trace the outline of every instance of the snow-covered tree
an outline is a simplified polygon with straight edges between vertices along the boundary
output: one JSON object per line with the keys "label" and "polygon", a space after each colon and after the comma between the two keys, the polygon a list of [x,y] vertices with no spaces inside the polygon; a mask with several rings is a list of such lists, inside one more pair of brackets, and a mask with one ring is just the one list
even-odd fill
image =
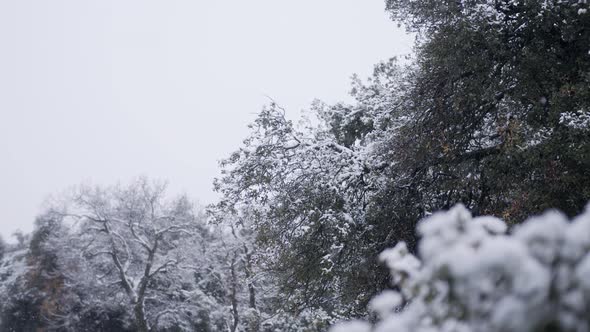
{"label": "snow-covered tree", "polygon": [[[59,249],[58,261],[68,287],[81,289],[81,293],[87,295],[81,301],[86,301],[89,307],[124,308],[125,313],[132,317],[135,330],[143,332],[173,327],[189,331],[194,320],[192,316],[198,310],[199,306],[209,304],[214,308],[214,303],[195,283],[195,271],[201,271],[200,262],[205,255],[207,230],[202,219],[186,196],[170,199],[166,195],[165,184],[149,181],[143,177],[126,186],[119,185],[105,188],[84,186],[77,188],[60,213],[71,226],[71,233],[53,238],[53,246]],[[72,317],[63,317],[66,323]]]}
{"label": "snow-covered tree", "polygon": [[332,332],[456,331],[475,332],[525,331],[570,331],[581,332],[590,330],[590,207],[584,213],[570,221],[559,211],[551,211],[529,219],[508,234],[505,222],[494,217],[473,217],[465,207],[459,205],[446,212],[439,212],[422,221],[417,228],[421,238],[418,257],[409,253],[404,242],[383,252],[379,258],[390,268],[392,284],[398,289],[384,291],[370,302],[369,308],[379,318],[376,324],[359,321],[342,323],[332,328]]}
{"label": "snow-covered tree", "polygon": [[570,216],[578,214],[590,198],[590,178],[587,171],[590,147],[588,131],[583,125],[590,106],[588,71],[590,64],[590,18],[587,1],[501,0],[461,1],[449,0],[386,0],[387,8],[393,17],[418,35],[415,66],[405,104],[413,119],[397,149],[406,155],[390,162],[403,163],[413,178],[411,185],[422,193],[414,199],[419,201],[417,208],[432,211],[449,207],[458,202],[463,202],[477,214],[491,214],[505,218],[508,223],[518,222],[527,216],[551,208],[558,208]]}
{"label": "snow-covered tree", "polygon": [[61,217],[54,214],[49,211],[36,219],[35,224],[36,228],[32,235],[20,233],[20,237],[24,240],[19,244],[15,245],[10,255],[12,259],[5,261],[6,269],[10,271],[7,275],[0,276],[0,292],[4,300],[1,308],[0,330],[14,331],[35,330],[45,330],[53,326],[50,316],[66,307],[75,307],[77,301],[72,301],[70,290],[63,287],[63,276],[58,269],[57,262],[57,250],[46,246],[48,239],[61,233],[64,229],[61,222]]}
{"label": "snow-covered tree", "polygon": [[[255,231],[257,239],[262,246],[272,248],[273,267],[283,287],[282,291],[289,300],[285,302],[302,306],[305,301],[332,303],[329,296],[322,296],[333,292],[335,285],[332,280],[322,276],[337,273],[331,269],[335,266],[333,261],[343,247],[342,242],[354,222],[351,216],[359,211],[357,206],[362,204],[362,189],[352,183],[358,183],[362,167],[354,150],[340,144],[327,129],[298,126],[287,120],[284,111],[277,104],[273,104],[264,110],[252,126],[252,134],[245,142],[245,146],[223,163],[225,176],[217,182],[217,188],[225,197],[216,209],[223,211],[238,211],[247,206],[250,211],[251,224]],[[359,200],[349,200],[358,187]]]}

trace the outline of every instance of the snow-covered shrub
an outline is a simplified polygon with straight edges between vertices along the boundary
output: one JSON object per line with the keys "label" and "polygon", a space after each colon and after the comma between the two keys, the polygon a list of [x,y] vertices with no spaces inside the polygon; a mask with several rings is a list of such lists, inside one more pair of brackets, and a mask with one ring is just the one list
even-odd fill
{"label": "snow-covered shrub", "polygon": [[422,221],[417,228],[422,238],[418,258],[408,252],[404,243],[383,252],[379,257],[390,269],[392,281],[399,291],[389,290],[371,300],[370,308],[378,317],[376,324],[360,321],[342,323],[332,327],[331,332],[480,331],[590,331],[590,208],[570,222],[561,212],[553,211],[529,219],[509,232],[504,222],[494,217],[475,217],[461,204],[446,212],[439,212]]}

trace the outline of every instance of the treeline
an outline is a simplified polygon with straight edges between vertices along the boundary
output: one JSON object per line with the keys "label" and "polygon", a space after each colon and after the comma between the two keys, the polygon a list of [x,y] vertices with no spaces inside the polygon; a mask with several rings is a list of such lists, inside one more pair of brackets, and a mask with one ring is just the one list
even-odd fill
{"label": "treeline", "polygon": [[3,300],[0,304],[0,331],[282,331],[297,330],[300,325],[318,330],[319,326],[304,315],[297,317],[281,309],[283,300],[275,288],[270,270],[262,264],[259,250],[250,227],[235,220],[220,221],[214,225],[207,221],[203,210],[194,206],[186,196],[169,197],[164,183],[140,178],[128,184],[105,187],[78,186],[54,201],[51,208],[37,218],[36,229],[29,240],[9,248],[0,266],[0,291]]}
{"label": "treeline", "polygon": [[414,56],[400,61],[393,59],[376,65],[373,75],[366,81],[355,78],[352,83],[354,102],[329,105],[317,100],[300,121],[295,121],[274,101],[260,112],[242,146],[221,164],[223,174],[214,184],[222,199],[202,212],[195,209],[187,198],[168,199],[160,185],[141,179],[127,186],[80,188],[40,217],[27,250],[6,255],[0,273],[7,300],[2,305],[1,330],[120,331],[325,331],[330,323],[343,318],[366,317],[368,300],[390,286],[390,275],[377,258],[382,251],[403,241],[410,253],[417,254],[419,238],[415,230],[418,220],[461,202],[476,215],[497,215],[510,226],[552,207],[571,217],[580,214],[590,198],[590,18],[586,1],[504,0],[480,1],[387,0],[387,11],[417,36]]}

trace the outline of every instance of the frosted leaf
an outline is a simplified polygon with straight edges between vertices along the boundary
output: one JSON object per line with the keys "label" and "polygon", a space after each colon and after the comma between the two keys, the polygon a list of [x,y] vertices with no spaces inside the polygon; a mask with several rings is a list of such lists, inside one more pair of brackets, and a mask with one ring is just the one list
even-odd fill
{"label": "frosted leaf", "polygon": [[385,263],[390,270],[395,282],[400,282],[402,278],[413,276],[417,274],[421,264],[419,260],[409,252],[405,243],[400,241],[394,248],[383,251],[379,256],[379,260]]}
{"label": "frosted leaf", "polygon": [[347,322],[344,322],[338,323],[330,329],[330,332],[370,332],[371,330],[371,326],[369,323],[361,321],[351,321]]}
{"label": "frosted leaf", "polygon": [[575,271],[575,274],[578,281],[583,289],[588,293],[590,293],[590,254],[587,254],[578,266]]}
{"label": "frosted leaf", "polygon": [[370,301],[369,306],[370,310],[376,313],[381,317],[385,317],[393,311],[397,307],[401,305],[403,301],[402,296],[398,292],[391,290],[386,290],[381,293],[374,298]]}
{"label": "frosted leaf", "polygon": [[473,219],[472,223],[476,224],[480,227],[486,230],[492,234],[503,234],[507,232],[507,227],[505,223],[501,219],[491,216],[483,216],[481,217],[477,217]]}
{"label": "frosted leaf", "polygon": [[557,257],[559,249],[564,237],[567,223],[565,215],[556,211],[550,211],[541,216],[533,218],[516,229],[514,237],[520,240],[527,245],[535,257],[545,264],[551,264]]}
{"label": "frosted leaf", "polygon": [[566,231],[565,235],[566,239],[565,241],[568,245],[563,247],[562,255],[572,260],[577,260],[586,252],[590,249],[590,204],[583,214],[575,218]]}

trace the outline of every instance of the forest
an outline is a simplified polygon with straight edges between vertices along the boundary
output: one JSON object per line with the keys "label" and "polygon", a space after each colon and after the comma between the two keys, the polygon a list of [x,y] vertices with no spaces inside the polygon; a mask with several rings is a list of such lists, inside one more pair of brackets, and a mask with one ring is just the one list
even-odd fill
{"label": "forest", "polygon": [[52,197],[50,206],[38,214],[32,234],[16,233],[14,243],[0,239],[0,331],[70,331],[351,332],[590,331],[590,76],[590,5],[584,0],[386,0],[385,9],[393,19],[416,36],[413,55],[377,63],[370,78],[353,77],[350,90],[353,101],[329,104],[317,99],[298,119],[272,99],[258,114],[242,144],[219,164],[221,176],[212,183],[220,198],[215,204],[200,206],[185,194],[170,192],[164,180],[139,177],[108,186],[78,185]]}

